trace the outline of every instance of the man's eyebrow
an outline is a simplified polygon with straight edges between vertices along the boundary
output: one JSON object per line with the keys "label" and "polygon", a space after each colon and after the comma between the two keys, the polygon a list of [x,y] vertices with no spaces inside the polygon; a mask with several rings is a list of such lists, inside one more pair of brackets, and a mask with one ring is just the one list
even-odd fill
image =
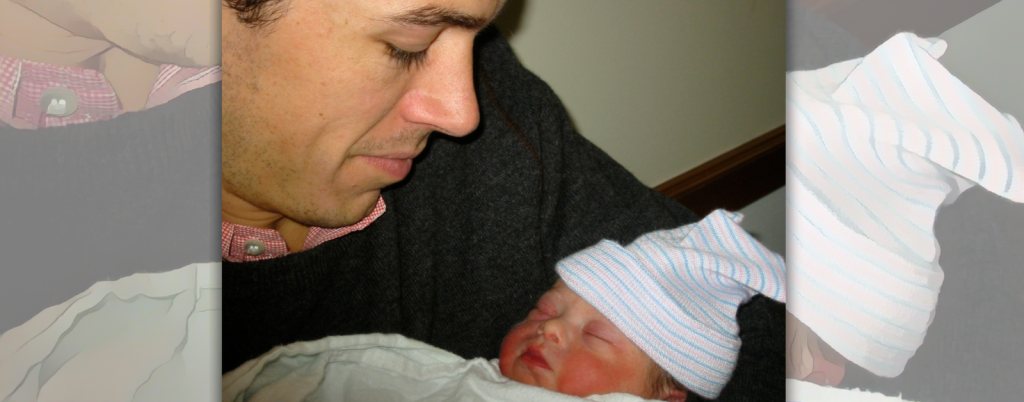
{"label": "man's eyebrow", "polygon": [[449,26],[459,27],[476,30],[481,29],[491,21],[487,18],[470,15],[459,11],[448,8],[436,6],[426,6],[391,16],[386,20],[402,25],[422,26],[426,27]]}

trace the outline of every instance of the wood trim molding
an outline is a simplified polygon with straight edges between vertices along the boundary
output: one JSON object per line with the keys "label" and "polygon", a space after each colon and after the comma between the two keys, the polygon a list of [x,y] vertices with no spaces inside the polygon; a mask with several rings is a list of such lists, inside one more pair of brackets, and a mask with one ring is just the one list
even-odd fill
{"label": "wood trim molding", "polygon": [[690,209],[700,216],[704,216],[718,208],[722,208],[733,211],[741,209],[785,185],[785,124],[654,188]]}

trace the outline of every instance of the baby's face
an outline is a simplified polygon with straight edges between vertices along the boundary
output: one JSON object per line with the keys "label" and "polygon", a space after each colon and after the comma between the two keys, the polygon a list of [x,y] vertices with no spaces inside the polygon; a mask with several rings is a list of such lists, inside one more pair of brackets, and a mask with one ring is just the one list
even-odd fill
{"label": "baby's face", "polygon": [[550,290],[541,297],[524,322],[513,328],[506,336],[501,347],[499,366],[502,374],[516,381],[567,394],[583,397],[598,394],[621,392],[650,398],[649,372],[652,360],[596,309],[559,280]]}

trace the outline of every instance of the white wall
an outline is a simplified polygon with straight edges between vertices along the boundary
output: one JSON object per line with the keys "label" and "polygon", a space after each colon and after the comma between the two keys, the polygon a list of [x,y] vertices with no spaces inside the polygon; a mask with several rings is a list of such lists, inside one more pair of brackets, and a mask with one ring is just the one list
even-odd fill
{"label": "white wall", "polygon": [[650,187],[661,183],[785,123],[785,2],[776,0],[649,0],[628,2],[619,0],[510,0],[498,22],[524,65],[550,84],[562,99],[581,134],[602,148]]}

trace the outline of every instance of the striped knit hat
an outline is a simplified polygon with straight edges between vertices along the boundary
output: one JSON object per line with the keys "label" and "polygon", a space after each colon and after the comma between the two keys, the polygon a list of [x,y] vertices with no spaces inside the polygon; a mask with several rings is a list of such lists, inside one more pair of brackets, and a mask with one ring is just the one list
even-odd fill
{"label": "striped knit hat", "polygon": [[707,398],[716,398],[729,379],[737,362],[740,345],[736,312],[739,305],[759,293],[785,303],[785,268],[783,259],[757,242],[738,225],[742,215],[716,210],[698,223],[647,234],[625,247],[607,240],[564,259],[557,264],[557,271],[567,285],[604,315],[660,366],[689,389]]}
{"label": "striped knit hat", "polygon": [[1024,138],[1020,124],[1011,116],[1000,113],[943,68],[936,59],[945,51],[946,43],[905,33],[893,37],[865,57],[836,64],[819,70],[787,74],[788,137],[787,170],[787,254],[791,299],[786,308],[846,359],[880,376],[897,376],[921,344],[932,319],[943,274],[938,262],[939,249],[933,231],[937,209],[975,184],[1016,202],[1024,202]]}

